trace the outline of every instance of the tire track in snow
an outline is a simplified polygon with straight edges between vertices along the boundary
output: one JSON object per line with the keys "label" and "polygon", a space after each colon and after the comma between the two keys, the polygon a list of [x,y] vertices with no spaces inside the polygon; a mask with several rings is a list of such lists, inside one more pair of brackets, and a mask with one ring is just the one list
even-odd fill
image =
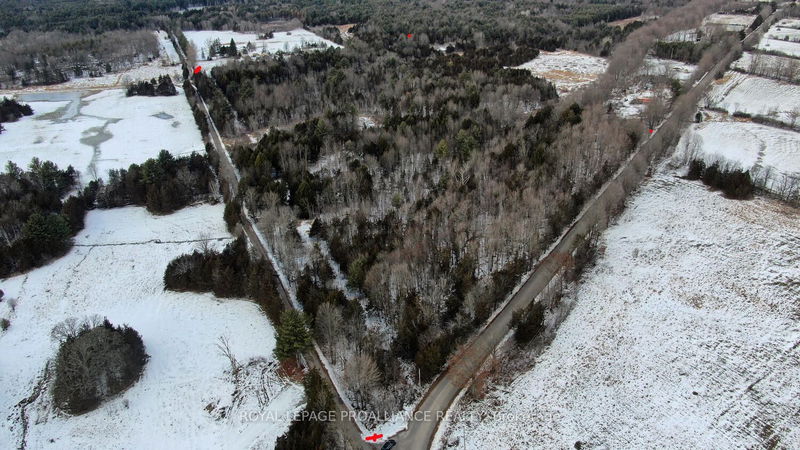
{"label": "tire track in snow", "polygon": [[170,240],[152,239],[145,241],[111,243],[97,244],[74,244],[73,247],[86,247],[90,248],[99,247],[124,246],[133,245],[162,244],[171,244],[194,243],[199,242],[220,241],[233,240],[233,237],[218,237],[214,238],[207,238],[184,240]]}

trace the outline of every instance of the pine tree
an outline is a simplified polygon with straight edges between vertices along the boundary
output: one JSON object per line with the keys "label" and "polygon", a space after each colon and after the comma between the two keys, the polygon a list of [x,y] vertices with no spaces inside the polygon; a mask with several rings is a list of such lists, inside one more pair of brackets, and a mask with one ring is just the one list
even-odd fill
{"label": "pine tree", "polygon": [[287,310],[282,313],[280,323],[277,332],[275,354],[280,359],[295,357],[299,354],[311,348],[312,344],[310,331],[308,328],[308,320],[304,313],[294,310]]}
{"label": "pine tree", "polygon": [[228,54],[231,57],[237,57],[238,53],[236,45],[234,39],[232,38],[229,45]]}

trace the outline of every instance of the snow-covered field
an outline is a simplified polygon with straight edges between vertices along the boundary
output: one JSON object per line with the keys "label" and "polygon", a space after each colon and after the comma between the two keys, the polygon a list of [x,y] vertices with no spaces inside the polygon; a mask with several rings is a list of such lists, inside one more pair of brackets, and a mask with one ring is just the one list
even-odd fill
{"label": "snow-covered field", "polygon": [[712,106],[724,109],[730,113],[739,112],[769,117],[785,123],[792,123],[791,114],[796,110],[800,112],[800,86],[751,75],[734,72],[727,72],[724,78],[716,83],[709,97]]}
{"label": "snow-covered field", "polygon": [[585,448],[654,448],[695,449],[771,448],[769,444],[777,441],[777,449],[800,447],[800,341],[800,222],[797,211],[775,201],[760,198],[750,201],[728,200],[697,182],[682,180],[663,168],[632,198],[626,211],[602,237],[600,245],[606,249],[570,296],[574,306],[550,345],[537,359],[534,367],[507,386],[498,386],[482,401],[465,405],[457,415],[463,419],[450,425],[447,443],[458,449],[571,448],[579,440]]}
{"label": "snow-covered field", "polygon": [[687,161],[694,158],[703,158],[708,164],[717,161],[734,163],[744,170],[758,169],[770,171],[774,180],[779,180],[778,174],[800,177],[800,133],[770,127],[750,122],[737,122],[706,122],[691,125],[678,144],[675,158],[679,161]]}
{"label": "snow-covered field", "polygon": [[689,79],[696,70],[698,66],[685,63],[679,61],[655,58],[649,56],[645,58],[643,67],[640,72],[644,75],[651,76],[665,76],[676,79],[683,82]]}
{"label": "snow-covered field", "polygon": [[720,26],[729,31],[736,31],[743,30],[751,25],[757,17],[756,15],[748,15],[728,14],[717,13],[709,15],[705,18],[702,25],[703,27],[714,26]]}
{"label": "snow-covered field", "polygon": [[794,57],[800,57],[800,43],[783,41],[784,40],[768,39],[764,38],[758,43],[757,48],[766,51],[776,52]]}
{"label": "snow-covered field", "polygon": [[530,70],[535,75],[546,79],[554,84],[559,93],[571,92],[584,86],[594,81],[606,70],[607,64],[605,59],[567,50],[561,50],[554,52],[541,51],[538,57],[515,68]]}
{"label": "snow-covered field", "polygon": [[289,52],[307,47],[312,45],[338,48],[342,46],[325,39],[305,29],[300,28],[287,32],[274,32],[273,37],[269,39],[260,39],[256,33],[243,33],[231,31],[220,31],[210,30],[188,31],[183,32],[187,39],[196,47],[199,60],[209,60],[209,46],[217,38],[222,45],[229,45],[232,39],[241,52],[250,42],[255,46],[251,54],[259,54],[283,52]]}
{"label": "snow-covered field", "polygon": [[764,38],[780,40],[786,40],[794,42],[800,41],[800,29],[793,27],[787,27],[785,21],[781,21],[769,27],[771,28],[764,34]]}
{"label": "snow-covered field", "polygon": [[81,180],[85,182],[97,178],[105,178],[110,168],[126,168],[133,163],[140,163],[158,154],[163,148],[178,156],[195,151],[202,152],[204,148],[201,135],[185,97],[179,86],[177,96],[163,97],[126,96],[123,89],[111,89],[87,95],[79,91],[28,93],[18,95],[19,100],[29,103],[34,110],[34,115],[4,125],[7,131],[0,135],[0,162],[11,161],[25,168],[33,157],[52,161],[63,168],[70,164],[81,172]]}
{"label": "snow-covered field", "polygon": [[800,21],[797,19],[784,19],[770,27],[759,42],[757,48],[764,51],[777,52],[794,57],[800,57]]}
{"label": "snow-covered field", "polygon": [[[141,379],[129,389],[89,413],[71,418],[57,413],[46,391],[27,408],[27,448],[162,448],[272,448],[276,438],[288,429],[291,414],[302,406],[302,388],[281,381],[275,376],[272,355],[275,342],[272,326],[255,304],[244,300],[218,299],[212,295],[163,291],[163,274],[168,261],[201,245],[222,246],[231,239],[222,219],[223,205],[189,207],[168,216],[153,216],[137,206],[88,213],[85,229],[78,234],[75,246],[69,253],[46,266],[0,282],[6,298],[17,299],[16,310],[10,310],[8,299],[0,304],[0,317],[11,319],[11,327],[0,335],[0,414],[5,420],[0,429],[0,441],[10,448],[19,446],[22,435],[19,401],[31,394],[47,361],[55,356],[58,346],[48,335],[53,326],[68,317],[105,316],[114,324],[128,324],[140,332],[150,358]],[[237,386],[228,372],[229,364],[216,347],[220,335],[226,337],[240,362],[254,361],[242,381]],[[265,420],[253,420],[255,414],[270,411]]]}
{"label": "snow-covered field", "polygon": [[767,54],[744,52],[741,57],[732,64],[731,68],[762,76],[786,76],[793,73],[796,79],[800,79],[800,60],[792,58]]}

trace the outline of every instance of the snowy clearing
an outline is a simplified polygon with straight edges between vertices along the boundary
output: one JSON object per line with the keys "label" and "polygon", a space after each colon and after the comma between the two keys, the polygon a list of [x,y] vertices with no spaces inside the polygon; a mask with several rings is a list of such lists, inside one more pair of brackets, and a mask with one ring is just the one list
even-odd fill
{"label": "snowy clearing", "polygon": [[753,115],[765,116],[789,124],[793,123],[791,116],[794,110],[800,110],[800,86],[736,72],[727,72],[724,78],[716,82],[714,87],[709,96],[711,106],[722,108],[730,113],[741,112]]}
{"label": "snowy clearing", "polygon": [[[129,389],[88,414],[69,418],[55,411],[47,391],[25,410],[28,419],[27,444],[29,448],[43,448],[53,445],[62,448],[150,448],[156,436],[161,446],[180,448],[272,448],[276,438],[288,429],[290,414],[302,407],[302,388],[275,377],[272,352],[276,342],[271,324],[254,303],[242,300],[216,298],[209,294],[179,293],[163,291],[163,272],[170,259],[198,248],[205,238],[210,246],[219,248],[231,239],[222,219],[223,205],[189,207],[168,216],[151,216],[144,208],[132,207],[90,211],[84,228],[76,238],[76,245],[67,255],[39,269],[0,282],[7,298],[17,299],[16,311],[11,311],[6,300],[0,304],[0,317],[11,319],[11,327],[0,336],[0,414],[7,419],[0,429],[0,441],[16,447],[21,440],[20,408],[14,405],[31,393],[47,360],[55,356],[58,346],[48,335],[53,326],[68,317],[105,316],[115,324],[128,324],[140,332],[150,358],[141,379]],[[227,337],[235,355],[242,363],[250,363],[241,382],[237,386],[228,372],[228,360],[215,348],[220,336]],[[242,413],[270,411],[275,420],[245,420]]]}
{"label": "snowy clearing", "polygon": [[279,52],[289,52],[299,49],[303,49],[312,46],[341,48],[341,46],[331,41],[325,39],[305,29],[300,28],[287,32],[274,32],[271,39],[260,39],[256,33],[243,33],[231,31],[200,30],[183,32],[187,39],[196,47],[199,60],[210,60],[208,53],[210,44],[217,38],[222,45],[229,45],[232,38],[240,51],[244,50],[248,43],[252,43],[255,47],[251,54],[271,54]]}
{"label": "snowy clearing", "polygon": [[133,163],[140,163],[166,149],[175,155],[204,151],[202,138],[182,89],[178,86],[178,95],[167,97],[126,97],[123,89],[106,90],[86,96],[80,91],[29,93],[17,95],[18,100],[29,103],[34,110],[34,115],[3,126],[8,130],[0,135],[0,160],[14,162],[22,167],[27,167],[33,157],[52,161],[62,168],[72,165],[81,173],[81,181],[85,183],[96,178],[105,178],[109,169],[126,168]]}
{"label": "snowy clearing", "polygon": [[797,211],[772,200],[734,201],[701,185],[660,171],[631,200],[624,215],[601,238],[602,255],[570,296],[575,306],[533,368],[507,386],[499,386],[485,399],[453,412],[463,420],[451,424],[446,444],[462,449],[571,448],[578,440],[587,448],[757,448],[779,441],[779,447],[800,447],[800,382],[800,310],[796,300],[800,294],[800,226]]}
{"label": "snowy clearing", "polygon": [[716,13],[708,16],[703,20],[702,27],[717,26],[723,27],[726,31],[736,31],[743,30],[750,26],[758,16],[754,15],[746,15],[728,14]]}
{"label": "snowy clearing", "polygon": [[546,79],[554,84],[559,94],[570,92],[578,89],[596,80],[607,69],[607,63],[605,59],[567,50],[560,50],[555,52],[541,51],[538,57],[517,67],[519,69],[527,69],[535,75]]}
{"label": "snowy clearing", "polygon": [[764,38],[768,39],[772,39],[786,41],[796,42],[800,41],[800,29],[783,26],[779,23],[770,27],[768,31],[764,34]]}
{"label": "snowy clearing", "polygon": [[774,52],[793,57],[800,57],[800,43],[790,42],[772,39],[762,39],[757,46],[758,49],[766,51]]}
{"label": "snowy clearing", "polygon": [[750,122],[705,122],[691,125],[678,144],[675,159],[684,162],[696,157],[704,159],[708,164],[718,161],[735,163],[743,170],[760,169],[770,171],[774,181],[779,180],[778,174],[790,176],[800,177],[800,133],[770,127]]}
{"label": "snowy clearing", "polygon": [[639,117],[646,111],[649,104],[658,97],[668,103],[672,95],[668,89],[658,91],[653,89],[651,84],[647,83],[639,83],[628,88],[623,91],[615,90],[611,103],[615,111],[620,117],[629,118]]}
{"label": "snowy clearing", "polygon": [[758,53],[745,52],[739,59],[732,63],[731,68],[761,76],[772,77],[776,75],[795,79],[800,78],[800,60],[794,58]]}
{"label": "snowy clearing", "polygon": [[682,82],[687,81],[697,69],[696,65],[685,63],[679,61],[655,58],[649,56],[644,59],[644,64],[640,72],[642,75],[651,76],[664,76],[676,79]]}

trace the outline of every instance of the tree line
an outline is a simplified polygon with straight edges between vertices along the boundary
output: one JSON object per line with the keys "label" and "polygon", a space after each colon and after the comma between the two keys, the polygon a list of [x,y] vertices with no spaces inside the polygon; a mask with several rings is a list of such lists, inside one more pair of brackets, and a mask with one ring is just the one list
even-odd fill
{"label": "tree line", "polygon": [[282,306],[274,284],[270,265],[265,261],[254,257],[249,253],[244,238],[239,237],[220,251],[207,247],[189,254],[181,255],[168,264],[164,274],[165,289],[177,291],[212,292],[215,296],[223,298],[240,297],[247,297],[258,303],[274,323],[278,324]]}
{"label": "tree line", "polygon": [[170,76],[166,75],[161,75],[157,79],[145,80],[133,83],[129,85],[126,91],[126,96],[172,96],[177,95],[177,90],[174,85]]}
{"label": "tree line", "polygon": [[60,83],[73,78],[93,77],[128,68],[135,64],[151,60],[159,56],[159,47],[157,39],[152,31],[110,31],[100,34],[69,33],[61,31],[15,31],[0,39],[0,87],[6,88],[33,85],[44,85]]}
{"label": "tree line", "polygon": [[71,239],[83,226],[83,219],[92,193],[90,188],[85,192],[62,201],[63,196],[75,187],[77,182],[77,172],[70,166],[63,171],[50,161],[41,161],[34,157],[26,171],[11,162],[7,164],[5,173],[0,173],[0,235],[3,239],[0,243],[0,277],[4,278],[14,273],[28,270],[64,253],[71,247]]}
{"label": "tree line", "polygon": [[99,180],[96,186],[96,196],[97,206],[101,208],[111,208],[129,205],[145,206],[150,213],[167,214],[182,208],[199,199],[204,199],[211,193],[211,185],[215,182],[207,157],[194,152],[187,156],[175,157],[163,149],[156,158],[151,158],[141,164],[131,164],[128,169],[113,169],[109,171],[107,181]]}

